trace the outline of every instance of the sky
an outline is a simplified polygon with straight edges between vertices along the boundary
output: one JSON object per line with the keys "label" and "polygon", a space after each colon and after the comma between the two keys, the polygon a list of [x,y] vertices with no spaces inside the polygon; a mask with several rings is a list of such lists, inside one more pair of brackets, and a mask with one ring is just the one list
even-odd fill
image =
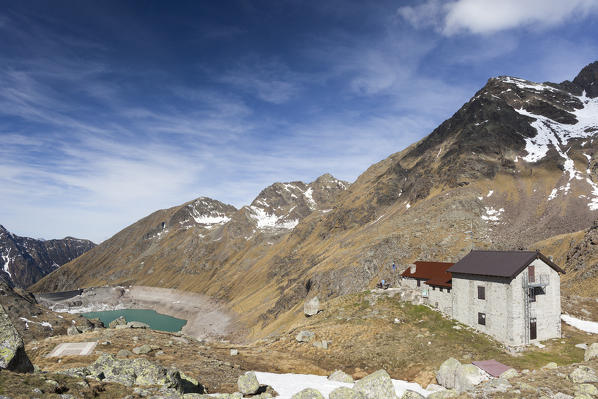
{"label": "sky", "polygon": [[327,172],[351,182],[373,164],[419,140],[450,116],[493,76],[510,75],[536,81],[571,81],[583,66],[598,59],[598,0],[541,0],[303,1],[293,0],[247,1],[33,1],[0,1],[0,223],[15,234],[46,239],[73,236],[100,242],[154,211],[206,196],[240,207],[249,204],[262,189],[275,182],[310,181]]}

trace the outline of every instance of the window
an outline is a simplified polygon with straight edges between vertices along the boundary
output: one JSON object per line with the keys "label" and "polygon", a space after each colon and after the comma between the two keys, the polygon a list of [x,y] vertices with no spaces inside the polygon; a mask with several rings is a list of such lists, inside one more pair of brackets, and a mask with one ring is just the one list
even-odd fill
{"label": "window", "polygon": [[432,288],[435,292],[436,288],[435,285],[434,287],[433,285]]}
{"label": "window", "polygon": [[538,339],[537,338],[537,322],[536,318],[531,318],[530,321],[530,340]]}
{"label": "window", "polygon": [[417,287],[420,287],[421,285],[421,283],[419,279],[417,281]]}
{"label": "window", "polygon": [[485,313],[478,313],[478,324],[482,325],[486,325],[486,317]]}
{"label": "window", "polygon": [[529,294],[529,301],[532,302],[536,302],[538,294],[539,295],[544,295],[545,293],[544,289],[541,287],[531,287],[530,286],[528,296]]}
{"label": "window", "polygon": [[483,286],[478,286],[478,299],[486,300],[485,299],[485,287]]}
{"label": "window", "polygon": [[443,292],[443,287],[440,287],[440,292]]}
{"label": "window", "polygon": [[528,268],[528,279],[530,283],[534,283],[535,281],[535,266],[531,265]]}

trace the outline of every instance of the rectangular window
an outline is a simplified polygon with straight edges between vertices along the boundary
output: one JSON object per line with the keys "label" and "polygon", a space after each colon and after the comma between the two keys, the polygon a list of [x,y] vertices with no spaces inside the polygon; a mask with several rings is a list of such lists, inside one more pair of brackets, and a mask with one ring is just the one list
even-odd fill
{"label": "rectangular window", "polygon": [[537,323],[536,318],[531,318],[530,321],[530,340],[538,339],[537,338]]}
{"label": "rectangular window", "polygon": [[485,313],[478,313],[478,324],[482,325],[486,325],[486,317]]}
{"label": "rectangular window", "polygon": [[419,279],[417,281],[417,287],[420,287],[421,285],[421,283]]}
{"label": "rectangular window", "polygon": [[534,283],[535,281],[535,266],[531,265],[528,268],[529,281],[530,283]]}
{"label": "rectangular window", "polygon": [[532,302],[536,302],[536,291],[534,287],[530,288],[529,289],[529,301]]}
{"label": "rectangular window", "polygon": [[443,287],[440,287],[440,292],[443,292]]}
{"label": "rectangular window", "polygon": [[486,300],[485,299],[485,287],[483,286],[478,286],[478,299]]}
{"label": "rectangular window", "polygon": [[432,286],[432,287],[435,292],[436,287],[434,286]]}

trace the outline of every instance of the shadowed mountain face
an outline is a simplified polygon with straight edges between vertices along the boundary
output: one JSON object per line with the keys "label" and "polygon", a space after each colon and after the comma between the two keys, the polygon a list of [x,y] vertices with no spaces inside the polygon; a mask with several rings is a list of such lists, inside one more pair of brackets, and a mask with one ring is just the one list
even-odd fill
{"label": "shadowed mountain face", "polygon": [[0,277],[10,285],[24,288],[29,286],[64,264],[74,259],[95,246],[94,242],[69,237],[59,240],[40,240],[14,235],[0,225]]}
{"label": "shadowed mountain face", "polygon": [[224,300],[244,317],[257,335],[273,331],[296,318],[304,298],[317,294],[328,297],[360,290],[381,278],[390,279],[392,261],[404,267],[415,260],[456,261],[472,248],[525,249],[540,240],[589,228],[598,211],[598,181],[594,139],[598,131],[598,98],[595,92],[598,62],[585,67],[573,81],[542,84],[507,76],[493,78],[460,109],[424,139],[370,167],[350,186],[326,174],[312,183],[276,183],[260,193],[250,206],[218,212],[218,224],[189,226],[172,222],[173,215],[189,205],[157,212],[127,228],[92,251],[42,280],[34,288],[43,291],[104,284],[133,283],[172,287],[205,293]]}

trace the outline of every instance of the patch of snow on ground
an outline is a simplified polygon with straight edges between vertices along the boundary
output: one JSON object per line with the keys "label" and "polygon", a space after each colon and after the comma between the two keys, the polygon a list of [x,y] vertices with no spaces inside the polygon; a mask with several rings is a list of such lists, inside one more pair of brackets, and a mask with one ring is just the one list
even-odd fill
{"label": "patch of snow on ground", "polygon": [[272,215],[268,214],[265,210],[254,206],[250,206],[250,215],[256,222],[258,228],[275,228],[292,229],[300,222],[297,219],[285,221],[281,220],[281,218],[273,214]]}
{"label": "patch of snow on ground", "polygon": [[[289,399],[295,394],[306,388],[313,388],[321,392],[324,397],[328,397],[333,390],[339,387],[347,387],[351,388],[353,384],[327,380],[326,376],[309,375],[299,374],[279,374],[264,372],[255,372],[257,378],[260,384],[266,384],[272,386],[279,394],[278,398],[283,399]],[[417,392],[427,397],[432,392],[424,390],[418,383],[411,383],[400,380],[392,380],[397,396],[401,397],[407,389]]]}
{"label": "patch of snow on ground", "polygon": [[492,207],[485,207],[485,215],[481,215],[481,218],[486,221],[498,222],[500,220],[501,216],[504,212],[504,208],[501,208],[497,210]]}
{"label": "patch of snow on ground", "polygon": [[11,248],[8,248],[8,253],[2,255],[3,263],[4,261],[3,270],[8,274],[9,278],[13,279],[12,278],[12,276],[9,270],[9,267],[11,260],[10,256]]}
{"label": "patch of snow on ground", "polygon": [[493,190],[489,190],[488,194],[485,196],[488,197],[492,196],[492,195],[494,191]]}
{"label": "patch of snow on ground", "polygon": [[411,207],[410,203],[407,203],[406,205],[406,209],[409,209]]}
{"label": "patch of snow on ground", "polygon": [[48,322],[47,321],[39,322],[29,320],[23,317],[18,318],[26,323],[26,329],[30,328],[29,327],[29,323],[38,324],[39,324],[45,327],[50,327],[48,328],[53,329],[52,325]]}
{"label": "patch of snow on ground", "polygon": [[567,315],[562,314],[561,318],[565,323],[570,325],[580,330],[594,334],[598,334],[598,322],[589,321],[578,319],[574,317]]}
{"label": "patch of snow on ground", "polygon": [[306,198],[307,199],[309,208],[313,210],[314,209],[316,208],[316,203],[312,196],[313,194],[313,190],[310,186],[304,193],[304,195]]}
{"label": "patch of snow on ground", "polygon": [[511,77],[506,77],[501,78],[502,82],[513,84],[520,88],[527,89],[531,89],[539,91],[549,90],[550,91],[556,91],[558,90],[550,86],[533,82],[518,78]]}
{"label": "patch of snow on ground", "polygon": [[558,191],[558,189],[556,188],[554,188],[549,195],[547,199],[549,201],[555,198],[556,198]]}

